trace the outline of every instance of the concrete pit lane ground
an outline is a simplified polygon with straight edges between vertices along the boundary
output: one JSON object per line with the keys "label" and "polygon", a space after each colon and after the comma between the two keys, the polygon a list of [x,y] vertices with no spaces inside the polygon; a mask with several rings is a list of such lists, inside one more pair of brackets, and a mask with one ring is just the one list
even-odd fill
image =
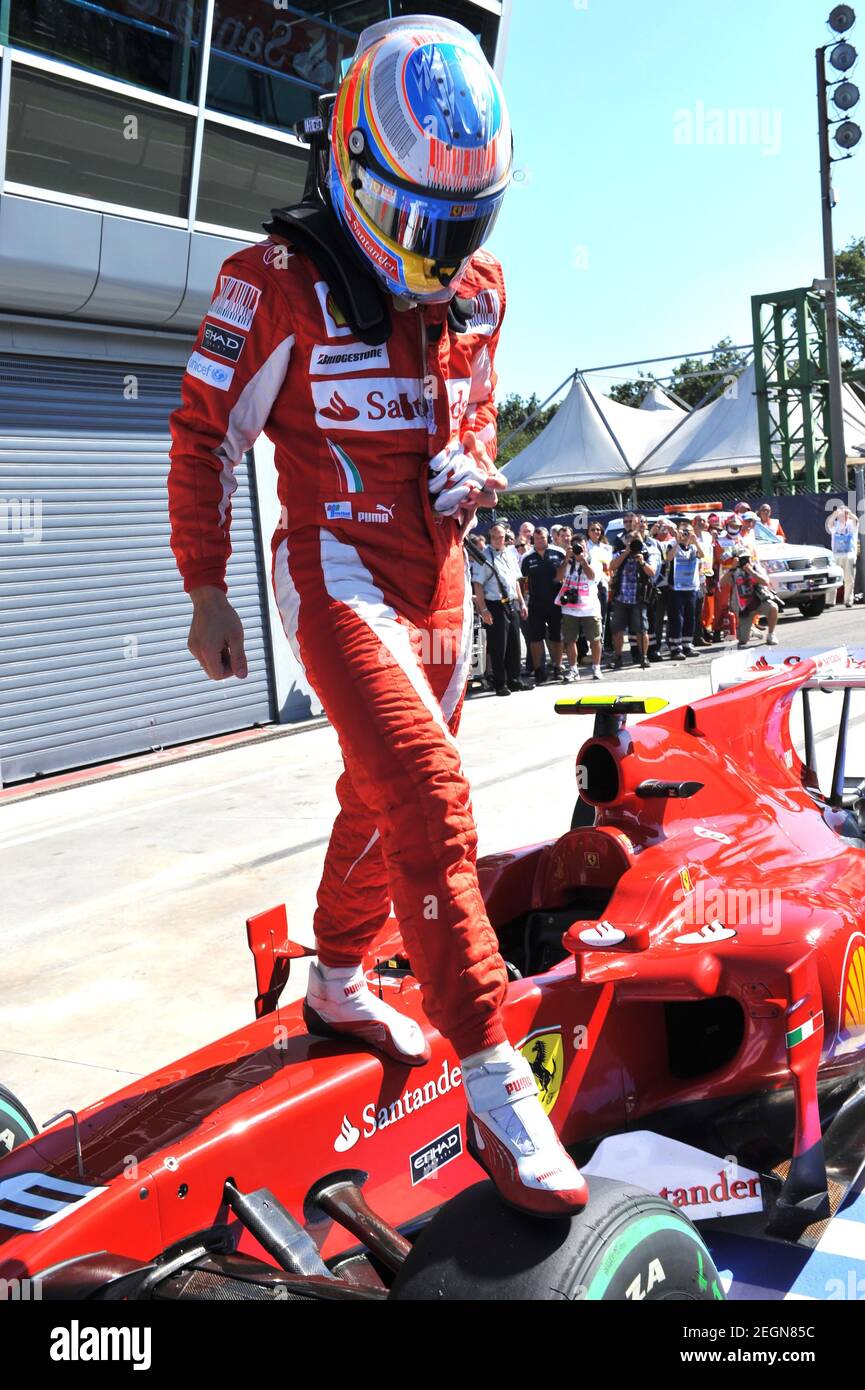
{"label": "concrete pit lane ground", "polygon": [[[31,797],[0,802],[0,854],[3,867],[3,966],[0,996],[0,1080],[18,1094],[40,1124],[64,1107],[78,1108],[244,1023],[253,1015],[254,976],[244,928],[247,916],[285,901],[292,937],[309,944],[317,884],[336,805],[334,786],[342,765],[335,735],[329,727],[294,727],[257,741]],[[685,661],[625,670],[596,684],[584,676],[578,686],[549,684],[505,701],[484,693],[467,700],[460,739],[472,786],[482,854],[558,836],[568,828],[575,798],[575,756],[591,722],[557,717],[552,706],[561,695],[649,691],[679,705],[709,693],[709,665],[719,648]],[[865,645],[862,608],[833,610],[808,622],[791,612],[779,624],[780,648],[789,652]],[[829,778],[840,697],[826,696],[815,706],[821,772]],[[855,695],[847,770],[865,776],[865,698]],[[284,998],[298,997],[305,989],[307,966],[295,964]]]}

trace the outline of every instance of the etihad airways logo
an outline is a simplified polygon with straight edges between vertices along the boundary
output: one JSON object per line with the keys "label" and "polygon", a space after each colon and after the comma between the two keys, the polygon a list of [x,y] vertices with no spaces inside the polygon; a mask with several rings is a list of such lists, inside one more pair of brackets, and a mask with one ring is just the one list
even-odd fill
{"label": "etihad airways logo", "polygon": [[367,431],[427,429],[428,404],[423,395],[421,383],[415,378],[385,378],[377,381],[374,387],[362,379],[345,379],[334,385],[324,381],[311,381],[310,385],[316,412],[316,424],[323,429],[331,429],[336,425],[349,430]]}
{"label": "etihad airways logo", "polygon": [[438,1079],[428,1081],[425,1085],[406,1092],[388,1106],[378,1107],[374,1101],[367,1104],[361,1112],[361,1129],[345,1114],[339,1131],[332,1146],[336,1152],[343,1153],[351,1149],[362,1139],[371,1139],[380,1131],[398,1123],[408,1115],[414,1113],[437,1100],[462,1084],[461,1069],[457,1066],[452,1066],[445,1058]]}

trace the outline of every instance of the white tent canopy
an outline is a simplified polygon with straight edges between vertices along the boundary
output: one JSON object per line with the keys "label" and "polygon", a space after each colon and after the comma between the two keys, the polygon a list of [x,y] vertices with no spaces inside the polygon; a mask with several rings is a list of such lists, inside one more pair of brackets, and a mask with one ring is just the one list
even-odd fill
{"label": "white tent canopy", "polygon": [[503,467],[511,492],[566,490],[573,487],[585,490],[603,489],[629,482],[631,469],[670,432],[677,414],[687,419],[680,407],[642,410],[623,405],[589,388],[581,377],[577,375],[566,398],[544,430],[518,455]]}
{"label": "white tent canopy", "polygon": [[649,389],[640,404],[639,409],[645,411],[661,411],[666,412],[672,422],[673,418],[684,417],[688,412],[656,383]]}
{"label": "white tent canopy", "polygon": [[652,455],[645,456],[639,471],[640,479],[656,478],[659,474],[675,478],[686,472],[689,480],[702,477],[715,478],[727,472],[759,471],[761,458],[755,390],[755,369],[752,363],[717,399],[683,417],[682,421]]}
{"label": "white tent canopy", "polygon": [[[503,467],[513,493],[535,491],[602,490],[629,485],[633,476],[638,484],[658,484],[661,479],[697,481],[760,474],[761,460],[753,362],[719,397],[701,408],[686,412],[659,387],[653,385],[639,408],[623,405],[592,389],[578,373],[567,397],[546,428],[523,451]],[[852,460],[865,455],[865,407],[850,385],[843,386],[846,451]],[[794,410],[790,427],[797,428]]]}

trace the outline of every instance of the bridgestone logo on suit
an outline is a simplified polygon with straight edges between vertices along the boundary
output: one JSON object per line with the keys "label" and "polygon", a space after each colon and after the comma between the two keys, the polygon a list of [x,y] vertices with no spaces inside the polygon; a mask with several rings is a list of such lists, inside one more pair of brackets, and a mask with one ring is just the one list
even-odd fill
{"label": "bridgestone logo on suit", "polygon": [[352,370],[364,371],[390,368],[390,363],[386,345],[370,346],[364,344],[353,344],[342,347],[333,345],[316,345],[312,350],[310,361],[310,375],[330,375]]}

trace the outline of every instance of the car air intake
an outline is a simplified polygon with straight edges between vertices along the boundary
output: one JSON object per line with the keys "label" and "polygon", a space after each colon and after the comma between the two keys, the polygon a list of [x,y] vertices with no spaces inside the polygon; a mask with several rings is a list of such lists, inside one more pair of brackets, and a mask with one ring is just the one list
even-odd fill
{"label": "car air intake", "polygon": [[579,789],[584,798],[594,804],[606,804],[614,801],[620,796],[621,784],[618,762],[608,748],[603,743],[588,743],[582,750],[578,764]]}

